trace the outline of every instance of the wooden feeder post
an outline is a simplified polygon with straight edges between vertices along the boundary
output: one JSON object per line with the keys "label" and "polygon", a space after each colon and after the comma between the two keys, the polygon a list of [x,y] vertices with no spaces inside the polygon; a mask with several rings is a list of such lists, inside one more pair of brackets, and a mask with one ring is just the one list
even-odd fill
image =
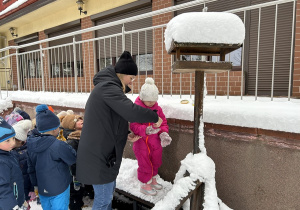
{"label": "wooden feeder post", "polygon": [[[242,46],[238,44],[234,45],[224,44],[212,44],[190,43],[182,43],[172,42],[172,47],[167,53],[176,55],[176,60],[172,66],[172,73],[195,73],[195,83],[194,114],[194,131],[193,150],[193,154],[201,152],[199,146],[199,132],[200,120],[203,120],[203,112],[204,90],[204,73],[216,73],[228,71],[232,70],[232,64],[229,62],[225,62],[225,55],[230,52]],[[190,205],[190,209],[193,210],[203,209],[204,195],[204,183],[198,183],[196,188],[191,196]],[[184,61],[180,60],[180,55],[197,55],[216,56],[220,56],[220,62],[194,61]]]}
{"label": "wooden feeder post", "polygon": [[200,117],[203,116],[203,112],[204,88],[204,72],[198,71],[196,71],[195,74],[195,89],[194,108],[194,133],[193,150],[193,154],[199,153],[200,152],[199,143],[199,131],[200,121]]}

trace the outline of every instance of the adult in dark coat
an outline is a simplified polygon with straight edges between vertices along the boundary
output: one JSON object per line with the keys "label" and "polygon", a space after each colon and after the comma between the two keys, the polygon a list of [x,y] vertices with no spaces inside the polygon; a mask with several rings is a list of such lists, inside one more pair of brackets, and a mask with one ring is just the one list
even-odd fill
{"label": "adult in dark coat", "polygon": [[[130,91],[129,86],[137,73],[137,67],[132,58],[129,52],[125,51],[121,56],[115,67],[110,66],[102,70],[95,75],[93,81],[95,86],[87,101],[85,109],[85,119],[78,149],[77,160],[77,166],[76,173],[78,181],[85,184],[92,184],[94,188],[95,194],[93,209],[111,209],[111,201],[117,175],[118,175],[124,149],[128,136],[128,122],[141,122],[139,123],[154,122],[159,127],[162,121],[158,116],[156,112],[136,105],[132,101],[126,97],[125,93]],[[100,191],[111,192],[103,195]]]}

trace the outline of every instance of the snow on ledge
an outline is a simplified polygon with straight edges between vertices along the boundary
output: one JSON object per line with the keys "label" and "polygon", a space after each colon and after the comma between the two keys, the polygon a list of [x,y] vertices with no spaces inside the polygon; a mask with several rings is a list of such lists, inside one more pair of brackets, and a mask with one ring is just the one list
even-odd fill
{"label": "snow on ledge", "polygon": [[[258,97],[256,102],[254,96],[244,96],[242,101],[240,96],[230,96],[228,100],[226,96],[217,96],[217,99],[213,96],[206,96],[204,100],[204,122],[209,123],[228,125],[255,128],[296,133],[300,133],[300,99],[292,99],[289,101],[285,98],[274,98],[272,102],[269,97]],[[89,95],[88,93],[65,93],[18,91],[9,92],[9,98],[4,99],[7,92],[3,92],[3,98],[0,102],[0,112],[12,106],[11,101],[15,101],[62,106],[72,108],[84,108]],[[162,108],[164,113],[167,118],[179,119],[182,120],[193,121],[194,115],[193,96],[185,95],[180,96],[178,95],[164,95],[163,97],[159,95],[158,103]],[[127,94],[126,96],[134,102],[138,95]],[[184,99],[188,100],[189,104],[183,104],[179,103]]]}
{"label": "snow on ledge", "polygon": [[192,12],[181,14],[173,18],[167,25],[165,32],[165,45],[168,52],[172,46],[172,42],[187,43],[207,43],[230,44],[242,44],[244,40],[245,36],[245,28],[243,23],[241,19],[236,15],[231,13],[219,12]]}

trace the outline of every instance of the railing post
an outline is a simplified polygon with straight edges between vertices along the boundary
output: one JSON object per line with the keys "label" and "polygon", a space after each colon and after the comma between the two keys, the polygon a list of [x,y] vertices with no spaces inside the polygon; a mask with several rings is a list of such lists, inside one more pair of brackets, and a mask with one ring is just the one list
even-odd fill
{"label": "railing post", "polygon": [[77,69],[76,52],[76,46],[75,35],[73,38],[73,50],[74,62],[73,60],[74,64],[74,78],[75,88],[75,92],[78,93],[78,76],[77,78],[78,74]]}
{"label": "railing post", "polygon": [[40,54],[41,68],[42,83],[42,89],[43,93],[45,90],[44,75],[44,71],[43,60],[43,55],[42,46],[40,43]]}
{"label": "railing post", "polygon": [[[21,88],[20,77],[19,62],[18,61],[19,59],[18,58],[19,54],[18,56],[18,50],[20,49],[16,49],[16,58],[17,72],[17,78],[18,82],[17,80],[18,84],[18,90],[22,90],[19,88]],[[11,63],[11,67],[12,69],[12,65]]]}
{"label": "railing post", "polygon": [[122,30],[122,52],[124,52],[125,48],[125,27],[123,23]]}

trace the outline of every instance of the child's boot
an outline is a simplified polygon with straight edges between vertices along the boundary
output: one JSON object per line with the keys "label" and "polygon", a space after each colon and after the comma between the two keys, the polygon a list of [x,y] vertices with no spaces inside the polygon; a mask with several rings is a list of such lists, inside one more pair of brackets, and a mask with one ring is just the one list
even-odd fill
{"label": "child's boot", "polygon": [[142,183],[141,185],[140,192],[141,192],[146,195],[148,195],[155,196],[157,193],[155,189],[152,189],[151,185],[149,183],[151,180],[147,183]]}
{"label": "child's boot", "polygon": [[151,187],[157,190],[160,190],[164,187],[162,185],[158,183],[156,177],[158,176],[154,176],[153,178],[152,176],[152,182],[150,183]]}

